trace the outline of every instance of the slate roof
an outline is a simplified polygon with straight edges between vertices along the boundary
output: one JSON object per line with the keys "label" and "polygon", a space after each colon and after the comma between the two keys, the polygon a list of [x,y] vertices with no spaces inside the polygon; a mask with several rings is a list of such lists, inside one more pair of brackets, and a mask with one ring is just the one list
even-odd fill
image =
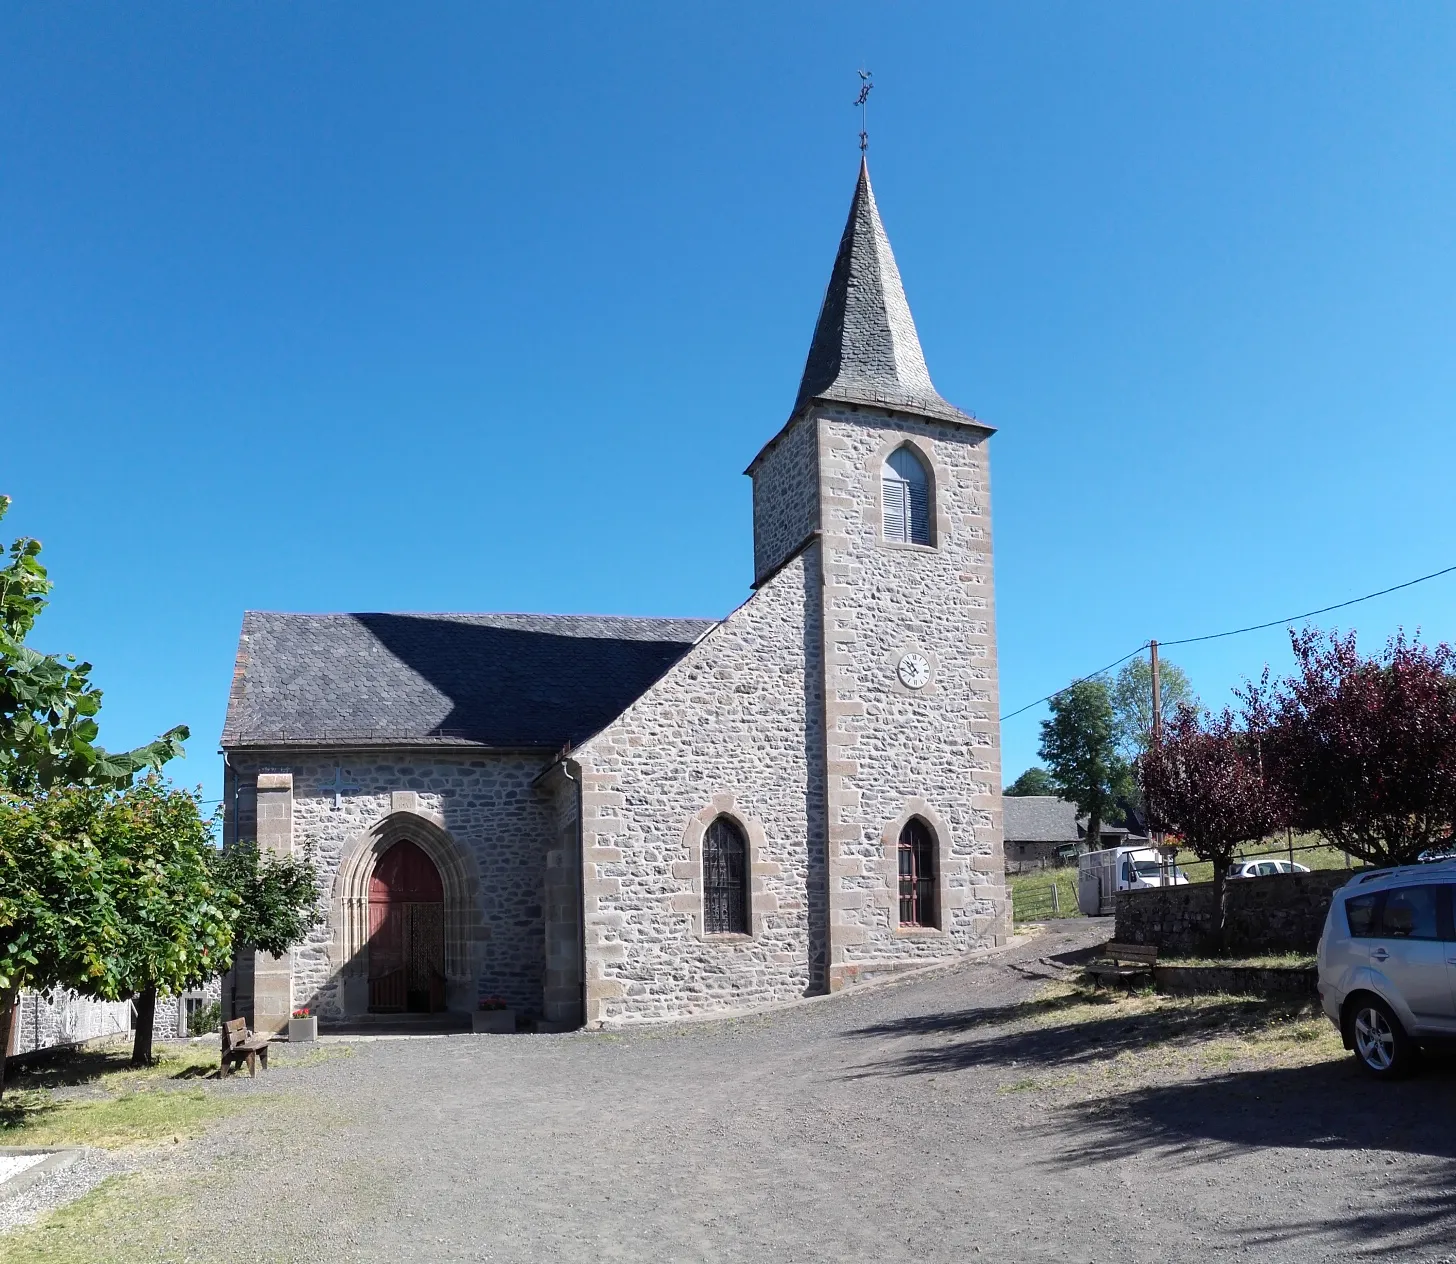
{"label": "slate roof", "polygon": [[981,425],[973,417],[943,400],[932,383],[892,251],[877,208],[866,163],[862,160],[856,190],[810,348],[794,411],[812,399],[843,401],[899,409],[943,420]]}
{"label": "slate roof", "polygon": [[715,620],[496,614],[298,614],[250,611],[245,614],[222,742],[224,749],[245,746],[442,743],[559,749],[583,740],[619,715],[715,624]]}
{"label": "slate roof", "polygon": [[1003,796],[1003,831],[1006,842],[1076,843],[1080,838],[1075,804],[1053,796],[1008,796]]}

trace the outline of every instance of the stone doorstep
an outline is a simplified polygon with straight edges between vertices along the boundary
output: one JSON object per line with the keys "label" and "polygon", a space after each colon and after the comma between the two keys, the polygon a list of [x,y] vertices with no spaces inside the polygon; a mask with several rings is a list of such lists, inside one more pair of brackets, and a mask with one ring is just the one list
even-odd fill
{"label": "stone doorstep", "polygon": [[79,1147],[57,1148],[27,1147],[0,1147],[0,1158],[12,1158],[43,1154],[48,1157],[0,1183],[0,1199],[7,1199],[27,1189],[44,1176],[69,1166],[78,1160],[84,1153],[84,1149]]}

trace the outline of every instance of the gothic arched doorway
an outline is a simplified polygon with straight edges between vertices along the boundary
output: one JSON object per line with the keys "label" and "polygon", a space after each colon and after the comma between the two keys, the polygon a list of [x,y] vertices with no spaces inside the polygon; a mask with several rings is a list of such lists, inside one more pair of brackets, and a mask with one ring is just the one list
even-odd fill
{"label": "gothic arched doorway", "polygon": [[378,860],[369,883],[369,1011],[374,1012],[436,1012],[445,1009],[444,898],[440,874],[432,860],[414,843],[404,839],[388,849]]}

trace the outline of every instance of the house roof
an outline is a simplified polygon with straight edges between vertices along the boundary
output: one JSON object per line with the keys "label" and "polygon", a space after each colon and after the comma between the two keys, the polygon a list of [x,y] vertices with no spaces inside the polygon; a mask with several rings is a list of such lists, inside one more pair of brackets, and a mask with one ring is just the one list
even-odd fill
{"label": "house roof", "polygon": [[1008,795],[1003,797],[1003,829],[1005,841],[1012,842],[1075,843],[1080,839],[1076,805],[1055,796],[1016,796]]}
{"label": "house roof", "polygon": [[245,614],[222,741],[223,747],[301,745],[445,743],[559,749],[600,729],[647,689],[717,621],[712,620],[501,614],[298,614],[251,611]]}
{"label": "house roof", "polygon": [[943,400],[932,383],[895,260],[877,208],[866,163],[862,160],[854,197],[811,344],[794,411],[812,399],[836,400],[903,410],[938,419],[980,425],[973,417]]}

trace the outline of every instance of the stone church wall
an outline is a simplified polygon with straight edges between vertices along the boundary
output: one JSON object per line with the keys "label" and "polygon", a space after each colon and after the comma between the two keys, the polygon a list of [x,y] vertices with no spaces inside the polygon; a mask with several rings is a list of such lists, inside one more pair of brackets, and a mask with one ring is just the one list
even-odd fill
{"label": "stone church wall", "polygon": [[[484,936],[474,943],[472,968],[479,995],[499,995],[518,1008],[542,1011],[544,957],[543,879],[546,855],[556,830],[550,797],[532,784],[549,759],[547,752],[460,752],[404,749],[341,754],[327,758],[280,753],[254,759],[236,752],[230,758],[241,784],[237,812],[239,837],[249,837],[255,826],[253,786],[260,771],[293,772],[293,852],[310,849],[320,872],[320,898],[325,909],[330,909],[341,856],[355,840],[391,813],[393,792],[414,791],[421,809],[438,815],[457,844],[471,854],[480,877],[480,912]],[[331,959],[332,926],[323,925],[293,951],[293,1005],[313,1007],[325,1021],[343,1017],[342,989]],[[336,808],[332,788],[338,769],[347,789]]]}
{"label": "stone church wall", "polygon": [[[974,430],[845,406],[824,410],[821,423],[825,622],[829,630],[827,711],[830,819],[832,987],[848,983],[871,965],[893,959],[910,964],[989,945],[1009,933],[1009,913],[1002,869],[999,746],[986,435]],[[934,538],[931,546],[885,542],[882,531],[881,474],[884,459],[909,438],[933,469]],[[898,923],[898,831],[913,812],[931,823],[939,842],[939,930],[902,929]],[[933,667],[931,682],[920,690],[907,689],[897,677],[898,662],[910,650],[924,655]]]}
{"label": "stone church wall", "polygon": [[761,580],[788,557],[819,526],[817,430],[812,419],[797,418],[755,462],[749,471],[753,478],[754,562],[756,580]]}
{"label": "stone church wall", "polygon": [[[822,854],[821,784],[805,745],[822,749],[822,669],[817,666],[819,569],[815,544],[790,562],[607,728],[572,753],[582,781],[587,1020],[591,1024],[661,1019],[755,1006],[801,996],[812,989],[815,957],[823,958],[822,933],[812,923],[809,888],[823,879],[810,872]],[[707,824],[721,811],[738,820],[750,840],[752,935],[708,936],[703,933],[701,843]]]}

